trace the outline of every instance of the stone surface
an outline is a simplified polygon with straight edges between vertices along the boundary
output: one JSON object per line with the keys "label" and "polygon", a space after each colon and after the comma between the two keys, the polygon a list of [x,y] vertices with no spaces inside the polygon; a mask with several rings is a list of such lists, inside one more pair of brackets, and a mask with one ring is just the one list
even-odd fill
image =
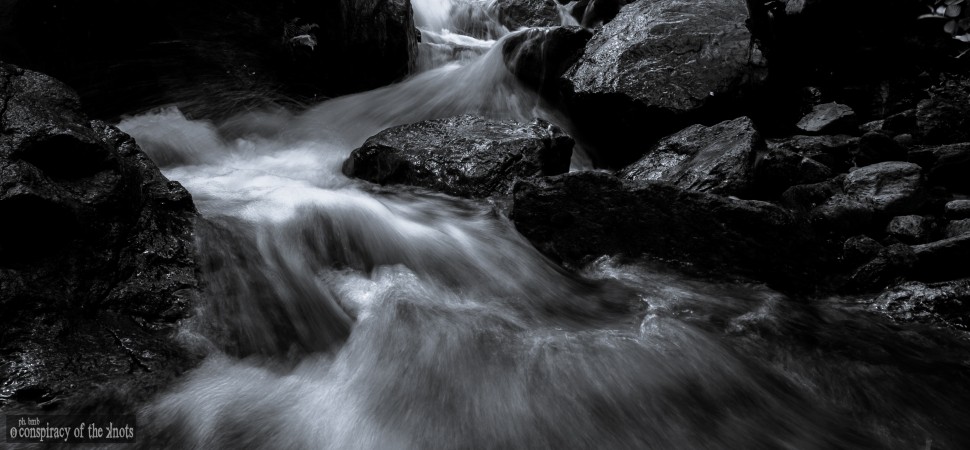
{"label": "stone surface", "polygon": [[817,183],[807,184],[792,186],[782,193],[782,199],[783,203],[790,207],[807,212],[823,204],[832,197],[842,193],[842,185],[844,181],[845,175],[840,175],[832,179]]}
{"label": "stone surface", "polygon": [[602,172],[575,172],[554,177],[518,180],[513,188],[513,204],[510,216],[519,231],[545,253],[555,258],[577,264],[604,254],[621,254],[633,257],[644,255],[692,265],[697,268],[718,270],[722,274],[740,274],[784,287],[816,283],[813,272],[827,257],[820,246],[814,245],[810,231],[789,211],[766,202],[732,199],[706,193],[684,190],[659,181],[635,182],[623,180]]}
{"label": "stone surface", "polygon": [[908,279],[918,259],[911,247],[904,244],[894,244],[880,250],[876,257],[860,267],[851,275],[845,288],[849,290],[864,291],[883,289],[898,282]]}
{"label": "stone surface", "polygon": [[856,154],[859,146],[859,138],[848,135],[825,135],[819,136],[798,135],[785,138],[768,140],[768,149],[789,151],[814,160],[825,165],[835,172],[847,172],[852,165],[851,161],[852,155]]}
{"label": "stone surface", "polygon": [[938,84],[929,90],[930,98],[920,101],[916,110],[917,134],[923,144],[950,144],[964,142],[970,142],[970,77],[962,75],[949,75],[942,78]]}
{"label": "stone surface", "polygon": [[945,228],[945,238],[951,238],[960,236],[966,234],[970,233],[970,219],[961,219],[948,222]]}
{"label": "stone surface", "polygon": [[[589,142],[596,165],[617,168],[633,162],[656,140],[694,123],[712,124],[741,115],[739,99],[764,80],[765,69],[750,62],[753,58],[749,32],[744,24],[748,13],[743,0],[715,1],[658,0],[634,2],[623,7],[618,15],[595,34],[587,46],[585,54],[563,77],[567,94],[568,109],[584,139]],[[642,146],[629,146],[635,142]]]}
{"label": "stone surface", "polygon": [[754,177],[756,196],[762,198],[775,199],[790,187],[797,185],[811,184],[825,181],[834,175],[830,168],[810,158],[785,150],[776,149],[765,152],[758,160],[755,166]]}
{"label": "stone surface", "polygon": [[915,269],[915,278],[922,280],[943,280],[970,276],[970,235],[966,234],[912,247],[918,260]]}
{"label": "stone surface", "polygon": [[845,132],[853,132],[857,127],[857,119],[854,111],[848,106],[836,103],[826,103],[817,105],[796,124],[797,128],[804,133],[813,134],[835,134]]}
{"label": "stone surface", "polygon": [[89,121],[81,111],[78,97],[64,85],[47,76],[0,63],[0,181],[0,355],[0,409],[42,407],[49,410],[118,400],[117,408],[128,408],[190,365],[193,358],[174,341],[173,332],[176,322],[188,316],[198,294],[193,233],[196,212],[190,196],[180,184],[168,181],[129,136],[99,121]]}
{"label": "stone surface", "polygon": [[954,200],[945,204],[945,217],[951,220],[966,219],[970,219],[970,200],[960,199],[962,200]]}
{"label": "stone surface", "polygon": [[332,96],[372,89],[404,78],[414,66],[418,40],[409,0],[354,0],[269,2],[249,0],[231,2],[176,0],[147,0],[125,3],[109,0],[64,3],[56,0],[12,0],[5,2],[10,20],[0,25],[0,59],[51,74],[79,91],[86,109],[102,115],[117,115],[174,102],[196,115],[225,113],[225,109],[237,109],[261,104],[267,100],[309,99],[321,96]]}
{"label": "stone surface", "polygon": [[865,235],[859,235],[848,238],[843,244],[843,262],[852,266],[856,266],[874,259],[884,247],[877,240]]}
{"label": "stone surface", "polygon": [[859,147],[853,159],[854,165],[860,167],[886,161],[902,161],[907,159],[907,150],[895,140],[887,134],[880,132],[867,132],[859,140]]}
{"label": "stone surface", "polygon": [[881,311],[900,322],[917,322],[935,324],[945,324],[963,330],[970,330],[970,279],[957,280],[935,283],[927,283],[911,281],[893,287],[877,296],[874,300],[874,305]]}
{"label": "stone surface", "polygon": [[870,203],[876,212],[887,214],[907,214],[915,211],[921,206],[924,199],[922,189],[923,185],[921,169],[915,163],[898,162],[885,162],[862,167],[849,173],[845,179],[844,190],[846,195],[859,201]]}
{"label": "stone surface", "polygon": [[932,219],[923,216],[915,215],[905,215],[892,218],[886,228],[886,234],[902,242],[908,244],[913,244],[924,243],[928,241],[935,230],[935,225]]}
{"label": "stone surface", "polygon": [[955,144],[923,148],[909,153],[909,159],[923,167],[926,171],[928,180],[932,184],[944,186],[954,191],[965,193],[970,193],[970,150],[970,143]]}
{"label": "stone surface", "polygon": [[751,195],[755,161],[758,153],[764,150],[765,144],[749,118],[743,117],[709,127],[694,125],[663,139],[642,158],[619,172],[618,177],[633,181],[665,181],[683,189],[744,197]]}
{"label": "stone surface", "polygon": [[543,27],[549,27],[561,25],[562,23],[558,7],[553,0],[496,0],[489,4],[489,12],[493,14],[497,21],[510,30],[514,31],[520,28]]}
{"label": "stone surface", "polygon": [[348,158],[343,167],[344,174],[382,184],[406,184],[425,187],[460,196],[483,197],[506,194],[516,177],[546,176],[560,174],[568,171],[573,141],[557,127],[539,118],[528,124],[511,121],[489,120],[474,116],[466,115],[445,119],[432,120],[390,128],[370,138]]}

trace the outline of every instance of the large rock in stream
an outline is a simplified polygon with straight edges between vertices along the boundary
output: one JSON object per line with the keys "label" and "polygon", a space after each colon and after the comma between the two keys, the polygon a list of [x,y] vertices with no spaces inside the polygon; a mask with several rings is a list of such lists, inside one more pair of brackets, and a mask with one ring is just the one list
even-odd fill
{"label": "large rock in stream", "polygon": [[541,119],[526,124],[508,120],[490,120],[468,114],[451,118],[431,120],[390,128],[370,138],[347,159],[342,170],[347,175],[382,184],[405,184],[429,188],[457,196],[480,197],[507,194],[515,178],[555,175],[568,171],[574,141],[557,127]]}
{"label": "large rock in stream", "polygon": [[581,264],[603,254],[619,254],[635,257],[646,255],[724,274],[741,275],[768,282],[780,287],[817,286],[816,269],[830,257],[824,254],[805,224],[789,211],[767,202],[732,199],[707,193],[685,190],[663,182],[623,180],[603,172],[576,172],[554,177],[520,180],[513,186],[513,204],[510,216],[519,231],[547,255],[572,264]]}
{"label": "large rock in stream", "polygon": [[116,413],[130,409],[193,362],[193,358],[172,338],[176,323],[189,314],[198,292],[193,235],[194,208],[191,197],[181,185],[167,180],[130,137],[103,122],[91,121],[81,112],[78,97],[63,84],[45,75],[0,63],[0,272],[0,411],[44,409],[50,411],[102,408]]}
{"label": "large rock in stream", "polygon": [[641,0],[624,6],[616,17],[592,37],[583,56],[563,77],[570,114],[580,128],[577,138],[592,145],[596,165],[617,168],[636,160],[648,146],[658,139],[693,123],[714,123],[742,115],[740,100],[764,79],[765,69],[757,64],[758,57],[745,24],[747,10],[744,0],[661,0],[653,1]]}
{"label": "large rock in stream", "polygon": [[28,68],[51,74],[79,91],[86,109],[106,117],[177,101],[192,115],[226,113],[267,100],[304,100],[368,90],[402,79],[414,68],[418,37],[409,0],[258,1],[168,0],[62,2],[55,0],[12,0],[0,2],[0,59]]}

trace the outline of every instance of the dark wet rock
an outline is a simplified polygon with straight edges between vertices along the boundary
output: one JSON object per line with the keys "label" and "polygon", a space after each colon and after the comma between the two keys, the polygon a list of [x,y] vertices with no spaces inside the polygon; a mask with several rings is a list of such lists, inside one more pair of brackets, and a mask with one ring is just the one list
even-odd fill
{"label": "dark wet rock", "polygon": [[633,181],[665,181],[683,189],[744,197],[751,194],[756,155],[764,150],[765,144],[749,118],[742,117],[712,126],[693,125],[663,139],[642,158],[619,172],[618,177]]}
{"label": "dark wet rock", "polygon": [[905,215],[892,218],[886,228],[887,235],[907,244],[913,244],[924,243],[929,241],[936,227],[932,218],[916,215]]}
{"label": "dark wet rock", "polygon": [[970,147],[970,143],[955,144],[923,148],[909,153],[909,159],[926,169],[928,181],[933,184],[943,186],[958,192],[970,193]]}
{"label": "dark wet rock", "polygon": [[929,90],[930,98],[920,101],[917,108],[916,117],[918,130],[917,134],[923,144],[949,144],[963,142],[970,142],[970,78],[962,75],[945,77],[940,83]]}
{"label": "dark wet rock", "polygon": [[519,180],[514,184],[511,217],[518,230],[546,254],[577,265],[603,254],[619,254],[635,257],[645,255],[730,274],[740,274],[782,286],[789,286],[818,282],[812,275],[816,264],[826,260],[823,249],[812,241],[810,231],[789,211],[766,202],[733,199],[707,193],[685,190],[666,183],[653,181],[633,182],[600,172],[577,172],[554,177]]}
{"label": "dark wet rock", "polygon": [[886,131],[893,135],[906,134],[910,134],[911,135],[917,132],[917,109],[910,109],[905,111],[891,115],[884,120],[882,125],[881,130]]}
{"label": "dark wet rock", "polygon": [[876,257],[856,270],[849,279],[846,288],[850,290],[861,291],[880,289],[907,279],[917,263],[918,259],[914,251],[910,246],[903,244],[894,244],[880,250]]}
{"label": "dark wet rock", "polygon": [[837,194],[826,201],[811,211],[811,222],[820,229],[839,234],[844,236],[873,231],[878,221],[877,214],[871,202],[841,194]]}
{"label": "dark wet rock", "polygon": [[510,121],[489,120],[474,116],[466,115],[445,119],[431,120],[390,128],[370,138],[359,148],[355,150],[344,164],[343,171],[347,175],[382,184],[406,184],[424,187],[459,196],[478,197],[506,194],[516,177],[546,176],[560,174],[568,171],[573,141],[556,126],[539,119],[527,124]]}
{"label": "dark wet rock", "polygon": [[835,172],[847,172],[852,165],[851,161],[852,155],[856,154],[859,146],[859,138],[844,134],[842,135],[823,135],[819,136],[797,135],[786,138],[768,140],[768,148],[793,152],[816,161],[825,165]]}
{"label": "dark wet rock", "polygon": [[953,200],[945,204],[945,217],[951,220],[970,219],[970,200]]}
{"label": "dark wet rock", "polygon": [[[762,82],[765,74],[764,68],[752,63],[757,50],[750,45],[750,35],[744,24],[748,12],[742,0],[714,1],[661,0],[636,2],[623,7],[618,15],[595,34],[587,46],[584,56],[563,76],[569,112],[577,125],[583,141],[589,143],[594,161],[598,166],[620,168],[634,161],[655,141],[694,123],[712,124],[742,115],[742,98]],[[644,145],[631,146],[634,141]]]}
{"label": "dark wet rock", "polygon": [[915,277],[922,280],[943,280],[961,277],[970,276],[970,233],[958,236],[912,247],[918,260],[915,269]]}
{"label": "dark wet rock", "polygon": [[512,36],[504,41],[503,56],[506,66],[522,82],[548,98],[558,98],[560,89],[559,80],[568,68],[578,60],[592,35],[591,31],[578,27],[555,27],[531,29]]}
{"label": "dark wet rock", "polygon": [[489,5],[489,10],[500,23],[513,32],[519,28],[546,27],[558,26],[562,24],[558,7],[553,0],[497,0]]}
{"label": "dark wet rock", "polygon": [[78,90],[87,109],[101,115],[118,115],[176,101],[194,114],[214,114],[260,104],[267,100],[305,99],[369,90],[404,78],[414,66],[417,49],[417,36],[409,0],[357,0],[268,2],[249,0],[230,2],[175,0],[146,0],[122,4],[113,0],[94,0],[81,3],[50,0],[12,0],[4,3],[9,21],[0,21],[0,59],[51,74]]}
{"label": "dark wet rock", "polygon": [[888,135],[881,132],[867,132],[859,140],[859,145],[858,150],[853,159],[855,165],[861,167],[881,162],[892,161],[902,161],[907,159],[907,149],[905,148]]}
{"label": "dark wet rock", "polygon": [[882,130],[882,127],[884,123],[884,120],[874,120],[862,124],[858,126],[859,131],[865,133],[874,131],[878,131]]}
{"label": "dark wet rock", "polygon": [[47,76],[0,63],[0,131],[0,341],[0,408],[56,408],[107,401],[103,397],[117,395],[128,409],[192,363],[192,357],[173,340],[174,324],[188,316],[198,294],[193,233],[195,211],[190,195],[177,183],[168,181],[128,135],[99,121],[89,121],[81,111],[78,97],[64,85]]}
{"label": "dark wet rock", "polygon": [[844,184],[845,195],[856,200],[870,203],[875,211],[882,214],[905,214],[917,211],[924,201],[922,174],[920,167],[915,164],[895,161],[896,162],[884,162],[863,167],[849,173],[846,177]]}
{"label": "dark wet rock", "polygon": [[865,235],[859,235],[848,238],[843,244],[843,262],[852,266],[856,266],[869,261],[877,257],[884,246],[874,239]]}
{"label": "dark wet rock", "polygon": [[851,133],[857,130],[858,122],[854,111],[848,106],[836,103],[824,103],[816,106],[797,123],[796,127],[804,133],[813,134],[826,134]]}
{"label": "dark wet rock", "polygon": [[843,192],[843,184],[845,175],[840,175],[832,179],[817,183],[807,184],[792,186],[782,193],[782,200],[784,204],[796,209],[807,212],[823,204],[831,198]]}
{"label": "dark wet rock", "polygon": [[811,184],[821,182],[831,178],[833,174],[829,167],[807,157],[785,150],[775,149],[764,153],[758,160],[755,167],[754,176],[757,195],[766,198],[776,198],[789,188],[793,186]]}
{"label": "dark wet rock", "polygon": [[951,238],[959,236],[966,234],[970,234],[970,219],[961,219],[948,222],[945,228],[945,238]]}
{"label": "dark wet rock", "polygon": [[946,324],[964,330],[970,329],[970,278],[936,283],[925,283],[913,281],[894,286],[885,292],[880,294],[874,301],[874,305],[881,311],[900,322],[916,322],[936,324]]}

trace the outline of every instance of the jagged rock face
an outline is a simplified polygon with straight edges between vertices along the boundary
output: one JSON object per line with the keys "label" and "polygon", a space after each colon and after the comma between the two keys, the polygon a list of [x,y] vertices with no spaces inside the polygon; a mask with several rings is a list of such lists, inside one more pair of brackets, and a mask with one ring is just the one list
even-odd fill
{"label": "jagged rock face", "polygon": [[618,16],[597,32],[587,46],[585,54],[564,76],[570,112],[578,124],[585,125],[583,133],[597,151],[595,162],[602,166],[622,166],[641,156],[626,143],[639,142],[649,147],[652,141],[698,121],[711,123],[739,116],[739,97],[763,79],[763,70],[750,62],[757,59],[745,23],[748,14],[743,0],[716,1],[642,0],[623,7]]}
{"label": "jagged rock face", "polygon": [[414,66],[418,41],[409,0],[349,0],[314,2],[301,0],[282,2],[242,1],[233,2],[174,0],[151,0],[123,3],[110,0],[65,3],[53,0],[13,0],[4,5],[8,21],[0,21],[0,59],[56,76],[79,91],[86,109],[103,116],[113,116],[176,101],[194,115],[223,113],[274,99],[310,99],[322,96],[334,96],[380,87],[405,77]]}
{"label": "jagged rock face", "polygon": [[776,284],[780,287],[814,283],[819,280],[808,275],[814,271],[813,266],[828,258],[791,212],[766,202],[733,199],[700,192],[688,191],[665,183],[652,181],[637,182],[625,181],[603,172],[575,172],[560,176],[517,181],[513,188],[513,204],[510,216],[521,233],[549,256],[575,264],[606,254],[620,254],[633,257],[644,255],[719,271],[723,274],[739,274]]}
{"label": "jagged rock face", "polygon": [[663,139],[642,158],[619,172],[619,177],[635,181],[657,180],[669,182],[682,189],[745,197],[750,194],[753,183],[753,171],[757,154],[765,150],[765,142],[754,128],[753,124],[746,116],[709,127],[693,125]]}
{"label": "jagged rock face", "polygon": [[873,300],[875,306],[881,311],[902,322],[944,323],[963,330],[970,330],[970,321],[966,320],[970,312],[970,279],[959,280],[936,283],[908,282],[893,287],[881,294]]}
{"label": "jagged rock face", "polygon": [[468,115],[445,119],[431,120],[390,128],[368,139],[360,148],[355,150],[344,164],[343,171],[347,175],[382,184],[406,184],[425,187],[458,196],[483,197],[506,194],[515,178],[554,175],[568,171],[574,141],[554,125],[539,119],[527,124],[510,121],[490,120]]}
{"label": "jagged rock face", "polygon": [[179,184],[166,179],[129,136],[102,122],[89,120],[80,112],[79,98],[64,85],[47,76],[0,63],[0,181],[0,352],[5,356],[0,367],[0,410],[18,404],[28,407],[39,402],[50,408],[91,393],[95,384],[110,382],[129,390],[132,400],[185,366],[188,357],[166,336],[174,323],[188,315],[198,291],[192,225],[196,213],[190,195]]}

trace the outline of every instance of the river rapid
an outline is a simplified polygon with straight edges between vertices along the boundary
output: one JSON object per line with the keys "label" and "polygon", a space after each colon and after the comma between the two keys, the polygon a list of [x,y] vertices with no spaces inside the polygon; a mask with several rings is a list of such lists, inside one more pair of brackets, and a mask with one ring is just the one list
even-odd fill
{"label": "river rapid", "polygon": [[[566,271],[537,252],[491,202],[460,199],[408,187],[380,187],[345,177],[339,169],[348,155],[368,137],[389,126],[465,113],[526,120],[541,116],[568,129],[570,125],[514,79],[502,61],[501,44],[510,32],[481,14],[464,14],[484,3],[473,0],[411,0],[423,39],[418,73],[400,83],[369,92],[329,100],[298,113],[282,110],[253,111],[217,123],[188,120],[174,107],[128,118],[118,126],[133,136],[169,177],[189,189],[203,217],[196,231],[208,292],[193,319],[183,326],[182,341],[207,355],[203,363],[139,412],[140,441],[147,445],[186,448],[324,448],[349,449],[488,448],[701,448],[705,449],[970,448],[970,345],[965,335],[936,327],[895,324],[865,298],[792,299],[763,286],[698,280],[657,264],[604,257],[577,271]],[[483,19],[477,37],[456,33],[458,17]],[[581,147],[573,160],[573,171],[589,168]]]}

